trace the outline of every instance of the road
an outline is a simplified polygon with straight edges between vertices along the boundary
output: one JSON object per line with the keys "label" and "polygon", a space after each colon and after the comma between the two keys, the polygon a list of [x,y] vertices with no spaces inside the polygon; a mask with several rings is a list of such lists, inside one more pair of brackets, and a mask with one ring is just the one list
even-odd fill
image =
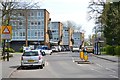
{"label": "road", "polygon": [[[29,69],[31,68],[23,69],[19,69],[13,73],[10,77],[11,78],[118,78],[118,64],[117,62],[113,62],[97,58],[93,56],[89,55],[89,58],[90,64],[78,64],[74,61],[82,61],[79,58],[79,53],[73,52],[75,53],[69,52],[61,52],[59,53],[53,53],[53,55],[46,55],[45,58],[46,62],[46,66],[42,69],[33,68]],[[18,66],[17,64],[16,66]]]}

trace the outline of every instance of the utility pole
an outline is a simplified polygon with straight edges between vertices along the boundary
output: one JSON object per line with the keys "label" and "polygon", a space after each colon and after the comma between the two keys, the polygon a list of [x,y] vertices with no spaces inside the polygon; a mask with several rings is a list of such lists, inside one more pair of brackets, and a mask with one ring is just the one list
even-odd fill
{"label": "utility pole", "polygon": [[27,12],[28,14],[27,9],[25,9],[25,15],[26,21],[25,25],[26,23],[25,32],[26,34],[25,35],[26,47],[28,46],[28,19]]}

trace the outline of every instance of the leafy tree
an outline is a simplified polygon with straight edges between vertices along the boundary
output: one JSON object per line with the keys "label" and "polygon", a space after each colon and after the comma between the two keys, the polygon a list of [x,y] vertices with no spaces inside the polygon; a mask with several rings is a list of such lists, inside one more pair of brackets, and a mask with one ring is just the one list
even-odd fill
{"label": "leafy tree", "polygon": [[112,45],[120,45],[120,40],[119,42],[120,36],[120,35],[117,34],[120,34],[120,26],[119,28],[120,24],[120,12],[119,14],[120,8],[119,9],[120,5],[120,2],[114,2],[112,3],[106,3],[105,7],[101,16],[102,20],[102,24],[104,25],[104,29],[103,33],[104,31],[104,35],[106,38],[107,44]]}
{"label": "leafy tree", "polygon": [[111,2],[105,2],[102,0],[98,0],[98,2],[96,2],[93,0],[90,2],[88,9],[89,7],[90,11],[87,13],[91,16],[89,16],[89,20],[92,19],[96,20],[95,21],[96,26],[94,27],[95,33],[99,32],[103,32],[104,36],[106,39],[107,44],[110,45],[120,45],[120,41],[119,38],[120,40],[120,35],[117,34],[120,34],[120,26],[119,28],[120,24],[120,12],[119,14],[120,10],[120,2],[115,2],[109,3]]}

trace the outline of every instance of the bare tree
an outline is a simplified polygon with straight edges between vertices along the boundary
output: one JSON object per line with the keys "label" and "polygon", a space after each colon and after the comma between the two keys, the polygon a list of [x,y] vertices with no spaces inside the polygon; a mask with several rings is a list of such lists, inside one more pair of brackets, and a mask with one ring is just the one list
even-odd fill
{"label": "bare tree", "polygon": [[[23,13],[26,14],[25,16],[26,18],[26,22],[25,20],[26,24],[26,47],[28,45],[27,38],[27,25],[28,27],[27,19],[27,9],[33,9],[40,8],[40,6],[39,4],[38,6],[39,2],[34,3],[28,2],[29,3],[25,2],[15,2],[15,0],[10,2],[7,1],[7,0],[3,2],[0,2],[0,9],[2,12],[2,16],[1,14],[0,18],[2,18],[2,25],[6,26],[10,25],[10,20],[12,19],[13,20],[13,15],[17,17],[14,17],[14,19],[18,20],[17,19],[19,18],[17,18],[18,13],[17,10],[21,9],[25,9],[22,11],[26,11]],[[4,56],[5,46],[5,40],[3,40],[3,45],[4,43],[3,48],[3,54]]]}
{"label": "bare tree", "polygon": [[88,20],[95,19],[96,19],[102,14],[104,5],[105,5],[105,0],[96,0],[98,1],[94,0],[92,0],[89,2],[88,11]]}

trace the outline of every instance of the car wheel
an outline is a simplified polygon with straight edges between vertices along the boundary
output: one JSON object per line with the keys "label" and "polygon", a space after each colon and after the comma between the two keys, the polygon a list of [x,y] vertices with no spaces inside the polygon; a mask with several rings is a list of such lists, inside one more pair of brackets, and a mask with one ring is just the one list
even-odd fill
{"label": "car wheel", "polygon": [[43,65],[40,65],[39,68],[42,69],[43,69]]}
{"label": "car wheel", "polygon": [[52,55],[52,52],[49,54]]}
{"label": "car wheel", "polygon": [[45,62],[43,65],[44,68],[45,64]]}

